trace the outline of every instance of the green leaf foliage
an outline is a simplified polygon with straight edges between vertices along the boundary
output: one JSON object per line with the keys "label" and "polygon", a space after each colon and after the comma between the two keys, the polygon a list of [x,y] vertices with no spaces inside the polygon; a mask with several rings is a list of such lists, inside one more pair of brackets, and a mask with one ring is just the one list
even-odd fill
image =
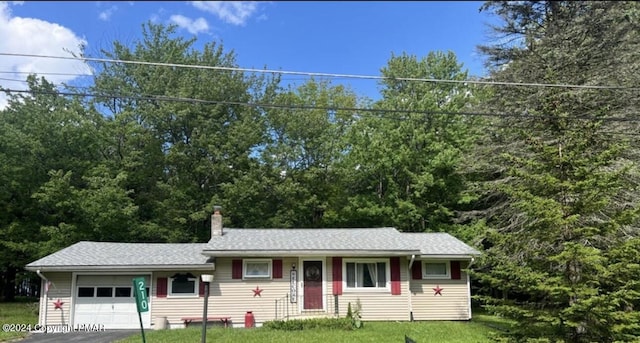
{"label": "green leaf foliage", "polygon": [[422,78],[458,81],[467,79],[467,75],[452,53],[434,52],[422,59],[406,54],[392,57],[382,71],[383,76],[388,77],[382,83],[382,99],[372,105],[378,112],[361,114],[360,119],[352,125],[347,135],[348,153],[339,166],[343,170],[347,201],[342,208],[349,225],[359,224],[366,226],[384,225],[397,227],[405,231],[442,230],[452,224],[456,207],[462,202],[465,180],[461,166],[463,153],[469,149],[475,120],[454,114],[476,101],[471,86],[460,83],[435,83],[397,80],[397,78]]}

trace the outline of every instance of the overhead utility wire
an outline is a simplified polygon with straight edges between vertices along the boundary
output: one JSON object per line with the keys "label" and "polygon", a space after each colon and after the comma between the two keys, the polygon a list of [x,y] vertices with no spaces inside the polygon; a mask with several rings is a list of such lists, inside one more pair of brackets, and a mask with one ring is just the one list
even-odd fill
{"label": "overhead utility wire", "polygon": [[[182,102],[200,104],[225,105],[233,105],[255,107],[283,109],[301,109],[314,110],[337,111],[346,111],[376,113],[405,114],[426,114],[457,115],[472,116],[495,117],[517,117],[523,119],[558,119],[558,117],[547,115],[527,115],[512,113],[459,112],[453,111],[431,110],[378,109],[372,108],[319,106],[305,105],[244,102],[218,100],[206,100],[202,99],[162,96],[144,96],[126,95],[100,94],[73,92],[6,89],[1,90],[8,93],[23,93],[49,95],[72,96],[117,99],[142,100],[149,101],[174,102]],[[562,119],[624,122],[639,121],[640,119],[634,118],[607,117],[605,118],[585,115],[583,116],[563,117]],[[406,118],[392,117],[384,117],[385,119],[406,120]]]}
{"label": "overhead utility wire", "polygon": [[367,75],[326,73],[312,72],[303,72],[248,68],[196,65],[156,62],[137,61],[127,60],[82,57],[57,56],[30,54],[6,53],[0,53],[1,56],[27,57],[57,59],[87,61],[109,63],[117,63],[173,67],[233,71],[261,73],[268,73],[288,75],[297,75],[336,78],[366,79],[379,80],[412,81],[440,83],[474,84],[487,85],[519,86],[538,87],[572,88],[587,89],[630,90],[640,90],[638,87],[609,86],[595,85],[552,84],[490,81],[468,80],[455,80],[420,78],[390,77]]}
{"label": "overhead utility wire", "polygon": [[12,71],[0,70],[0,74],[28,74],[47,75],[68,76],[92,76],[95,74],[85,73],[68,73],[46,72],[36,72],[16,71]]}
{"label": "overhead utility wire", "polygon": [[[171,102],[185,102],[209,104],[219,104],[238,105],[254,107],[274,108],[283,109],[304,109],[337,110],[346,110],[383,113],[387,112],[398,113],[436,114],[465,115],[503,117],[521,117],[529,119],[550,117],[552,116],[538,116],[531,118],[515,114],[478,113],[468,112],[427,111],[370,109],[364,108],[345,108],[329,107],[294,105],[289,105],[267,104],[243,102],[217,101],[183,98],[156,97],[125,96],[92,94],[84,93],[60,92],[34,91],[28,90],[5,90],[5,92],[27,93],[49,95],[76,96],[116,99],[122,99],[141,100]],[[530,129],[533,127],[504,126],[491,124],[491,128],[510,129]],[[627,136],[640,136],[640,134],[636,133],[605,131],[604,134],[609,134]],[[381,115],[376,118],[400,121],[408,120],[406,118],[394,117]],[[615,120],[616,118],[574,117],[576,119],[592,119]],[[632,119],[619,118],[622,121],[636,121]],[[577,132],[576,130],[566,129],[566,131]]]}
{"label": "overhead utility wire", "polygon": [[[0,70],[0,74],[31,74],[40,75],[69,76],[95,76],[95,74],[87,73],[67,73],[45,72],[26,72],[12,71]],[[306,80],[306,78],[282,78],[283,81],[289,81]]]}

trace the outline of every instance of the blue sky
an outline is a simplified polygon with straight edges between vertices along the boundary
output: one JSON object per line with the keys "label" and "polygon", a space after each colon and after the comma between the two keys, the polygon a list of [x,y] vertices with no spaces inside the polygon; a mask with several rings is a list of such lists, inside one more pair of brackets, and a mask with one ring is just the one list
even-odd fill
{"label": "blue sky", "polygon": [[[68,56],[65,50],[78,51],[77,46],[83,43],[89,56],[98,57],[100,48],[109,48],[114,40],[129,44],[141,37],[141,24],[151,21],[158,23],[180,25],[179,34],[189,37],[197,36],[199,45],[212,41],[222,42],[226,50],[236,52],[239,67],[309,72],[370,75],[378,75],[392,54],[408,53],[422,58],[432,51],[453,51],[471,75],[484,76],[483,57],[476,52],[477,45],[491,42],[487,23],[495,19],[480,11],[481,1],[382,1],[358,2],[336,1],[298,2],[286,1],[260,2],[174,1],[112,2],[68,1],[0,2],[0,38],[0,52],[24,54]],[[89,69],[77,61],[0,56],[0,86],[8,88],[24,88],[24,72],[76,74],[90,73]],[[377,98],[376,80],[341,79],[332,82],[347,84],[360,95]],[[81,82],[78,75],[44,75],[53,82]]]}

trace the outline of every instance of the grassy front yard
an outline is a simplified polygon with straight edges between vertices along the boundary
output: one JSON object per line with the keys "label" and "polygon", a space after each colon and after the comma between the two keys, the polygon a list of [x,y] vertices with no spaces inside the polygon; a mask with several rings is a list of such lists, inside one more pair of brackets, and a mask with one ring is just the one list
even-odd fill
{"label": "grassy front yard", "polygon": [[3,326],[3,330],[0,331],[0,341],[7,341],[24,337],[29,333],[25,332],[18,332],[14,330],[17,327],[5,327],[5,325],[18,324],[19,329],[25,329],[28,325],[35,326],[38,322],[38,303],[36,298],[34,303],[32,299],[25,299],[19,302],[7,303],[0,303],[0,322]]}
{"label": "grassy front yard", "polygon": [[[244,329],[228,329],[213,327],[208,330],[207,337],[209,342],[258,343],[279,342],[296,343],[311,343],[320,342],[325,343],[370,342],[383,343],[404,342],[405,335],[419,343],[475,343],[492,342],[491,337],[500,328],[507,328],[508,324],[499,318],[485,314],[479,313],[474,315],[474,320],[467,322],[463,321],[457,322],[448,321],[428,322],[365,322],[364,327],[353,331],[318,329],[299,331],[283,331],[264,328]],[[37,324],[37,303],[29,302],[18,302],[16,303],[0,303],[0,324]],[[149,330],[145,332],[148,343],[200,342],[201,332],[201,327],[195,325],[187,329],[165,330],[159,331]],[[27,336],[26,332],[5,332],[3,329],[0,333],[0,341],[11,341]],[[142,341],[139,334],[119,342],[122,343],[137,343]]]}
{"label": "grassy front yard", "polygon": [[[405,335],[420,343],[428,342],[433,343],[475,343],[492,342],[491,337],[496,330],[493,325],[497,320],[491,316],[483,315],[478,315],[476,319],[469,322],[451,322],[447,321],[437,322],[366,322],[363,328],[352,331],[318,329],[299,331],[282,331],[263,328],[243,329],[210,328],[207,332],[207,341],[211,342],[248,343],[282,342],[293,343],[313,343],[318,342],[329,343],[366,342],[377,343],[394,342],[403,343]],[[145,331],[147,341],[151,343],[199,342],[201,335],[201,327],[194,326],[187,329],[152,331]],[[141,342],[141,336],[138,335],[119,342],[128,343]]]}

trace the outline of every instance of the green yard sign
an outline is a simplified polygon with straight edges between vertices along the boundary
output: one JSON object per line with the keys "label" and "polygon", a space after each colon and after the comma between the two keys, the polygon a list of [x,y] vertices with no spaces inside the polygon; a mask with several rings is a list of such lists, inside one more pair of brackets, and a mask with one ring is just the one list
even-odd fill
{"label": "green yard sign", "polygon": [[149,304],[146,292],[146,286],[144,277],[137,277],[133,279],[134,289],[137,307],[137,312],[149,312]]}
{"label": "green yard sign", "polygon": [[143,322],[141,316],[141,312],[149,312],[149,304],[146,292],[146,286],[144,277],[137,277],[133,279],[133,285],[139,319],[140,323],[142,338],[143,343],[146,343],[146,338],[145,338]]}

